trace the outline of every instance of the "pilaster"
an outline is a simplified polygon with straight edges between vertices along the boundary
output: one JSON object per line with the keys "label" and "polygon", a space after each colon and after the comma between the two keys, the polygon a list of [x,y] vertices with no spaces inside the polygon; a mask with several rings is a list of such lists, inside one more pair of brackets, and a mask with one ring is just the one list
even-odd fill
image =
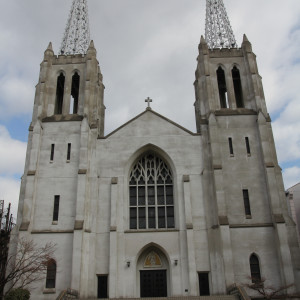
{"label": "pilaster", "polygon": [[190,181],[190,177],[187,175],[183,175],[183,187],[184,195],[185,213],[186,227],[187,241],[187,245],[188,263],[189,285],[189,290],[188,294],[196,297],[198,288],[197,275],[195,255],[194,234],[193,230],[192,209],[191,204]]}
{"label": "pilaster", "polygon": [[118,296],[117,292],[118,288],[118,284],[117,280],[118,276],[117,272],[118,268],[118,262],[117,239],[117,224],[116,220],[117,212],[117,199],[119,199],[118,194],[118,179],[119,178],[115,177],[111,179],[110,213],[110,238],[109,253],[110,251],[109,260],[109,298],[117,298]]}

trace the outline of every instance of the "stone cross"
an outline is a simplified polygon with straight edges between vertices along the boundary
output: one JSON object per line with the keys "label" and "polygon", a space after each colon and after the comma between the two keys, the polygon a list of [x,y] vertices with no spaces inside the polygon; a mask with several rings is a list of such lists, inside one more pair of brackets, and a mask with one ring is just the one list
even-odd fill
{"label": "stone cross", "polygon": [[152,108],[150,106],[150,104],[152,101],[153,100],[148,97],[148,98],[144,101],[148,103],[148,108]]}

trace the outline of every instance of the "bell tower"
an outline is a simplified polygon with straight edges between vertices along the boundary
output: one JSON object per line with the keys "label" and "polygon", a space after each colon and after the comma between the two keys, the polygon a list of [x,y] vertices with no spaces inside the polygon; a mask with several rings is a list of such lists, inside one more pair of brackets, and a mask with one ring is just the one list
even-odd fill
{"label": "bell tower", "polygon": [[39,233],[38,239],[44,240],[44,234],[48,233],[47,240],[58,244],[55,256],[61,259],[58,263],[63,273],[61,282],[57,283],[58,289],[62,290],[66,287],[71,287],[80,290],[81,256],[83,251],[81,247],[72,245],[81,245],[84,232],[89,231],[89,220],[86,216],[86,209],[91,201],[88,192],[90,170],[93,166],[90,158],[95,153],[97,138],[103,137],[105,108],[103,101],[104,91],[103,79],[97,58],[97,53],[89,34],[88,13],[87,0],[73,0],[70,14],[60,50],[58,56],[54,53],[51,42],[44,53],[44,57],[40,67],[40,73],[35,95],[32,121],[29,128],[28,144],[24,174],[22,178],[18,218],[20,237]]}
{"label": "bell tower", "polygon": [[[292,266],[293,246],[287,237],[289,219],[286,213],[286,207],[282,177],[276,154],[270,119],[266,106],[261,78],[251,44],[245,34],[241,47],[237,47],[236,41],[222,0],[206,0],[206,23],[205,38],[201,36],[195,82],[195,109],[197,132],[203,136],[203,158],[205,166],[203,173],[205,192],[205,199],[211,200],[207,204],[211,212],[208,218],[212,267],[212,280],[219,283],[217,293],[224,293],[229,286],[236,282],[240,282],[243,275],[238,272],[239,266],[235,256],[250,257],[251,252],[259,257],[261,264],[271,264],[270,259],[261,251],[255,252],[256,246],[253,242],[245,247],[241,245],[242,237],[248,235],[251,228],[252,241],[265,241],[267,236],[276,242],[276,253],[280,267],[280,272],[278,276],[282,286],[297,281],[297,271],[283,266]],[[274,231],[268,229],[268,226],[273,227]],[[226,279],[223,284],[221,277]]]}
{"label": "bell tower", "polygon": [[44,122],[55,121],[55,122],[87,119],[88,123],[91,128],[98,128],[98,135],[102,137],[104,130],[104,114],[105,108],[103,102],[104,86],[102,82],[103,78],[100,69],[99,64],[96,57],[97,53],[93,43],[90,39],[88,16],[88,9],[86,0],[77,0],[73,2],[70,14],[65,31],[59,55],[55,55],[52,48],[52,44],[50,43],[44,54],[44,58],[41,64],[39,81],[37,86],[34,106],[33,121],[32,126],[38,120]]}

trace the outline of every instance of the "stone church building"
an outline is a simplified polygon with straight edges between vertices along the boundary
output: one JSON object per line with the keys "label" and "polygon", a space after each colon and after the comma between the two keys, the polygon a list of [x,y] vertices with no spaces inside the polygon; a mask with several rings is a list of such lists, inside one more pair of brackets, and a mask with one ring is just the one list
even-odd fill
{"label": "stone church building", "polygon": [[[211,295],[230,299],[229,293],[244,283],[259,282],[266,278],[266,283],[277,287],[295,283],[290,292],[300,289],[300,257],[294,222],[288,217],[281,171],[277,160],[270,119],[265,102],[262,83],[251,44],[245,35],[241,47],[236,45],[222,0],[207,0],[207,30],[205,38],[201,37],[195,76],[195,112],[196,132],[192,132],[163,116],[150,107],[109,134],[104,134],[105,112],[103,79],[93,42],[89,38],[86,0],[74,0],[60,54],[54,54],[51,43],[45,52],[36,89],[32,120],[29,131],[25,170],[21,186],[17,227],[19,238],[26,237],[41,245],[50,241],[56,244],[55,258],[48,263],[47,279],[36,284],[32,292],[32,299],[56,299],[67,287],[78,291],[81,299],[196,296]],[[223,24],[217,33],[212,23]],[[80,35],[74,38],[74,26]],[[250,296],[254,292],[245,290]]]}

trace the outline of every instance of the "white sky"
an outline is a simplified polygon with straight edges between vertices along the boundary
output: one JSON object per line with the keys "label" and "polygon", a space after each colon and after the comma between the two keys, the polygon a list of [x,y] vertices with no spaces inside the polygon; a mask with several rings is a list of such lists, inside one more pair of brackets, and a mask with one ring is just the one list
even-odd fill
{"label": "white sky", "polygon": [[[98,52],[98,58],[104,78],[106,114],[106,134],[146,109],[145,100],[149,95],[153,100],[152,109],[195,132],[193,81],[196,65],[197,49],[200,37],[204,33],[205,15],[205,0],[88,0],[91,35]],[[23,172],[27,138],[34,97],[34,91],[39,75],[39,65],[49,41],[53,42],[54,52],[58,52],[72,0],[10,0],[0,3],[0,180],[0,199],[13,203],[15,215],[19,191],[20,178]],[[300,79],[300,0],[224,0],[225,4],[238,45],[241,45],[243,33],[247,35],[257,56],[259,71],[262,77],[268,109],[273,121],[273,130],[280,164],[283,169],[284,179],[286,188],[300,181],[300,95],[299,91]]]}

